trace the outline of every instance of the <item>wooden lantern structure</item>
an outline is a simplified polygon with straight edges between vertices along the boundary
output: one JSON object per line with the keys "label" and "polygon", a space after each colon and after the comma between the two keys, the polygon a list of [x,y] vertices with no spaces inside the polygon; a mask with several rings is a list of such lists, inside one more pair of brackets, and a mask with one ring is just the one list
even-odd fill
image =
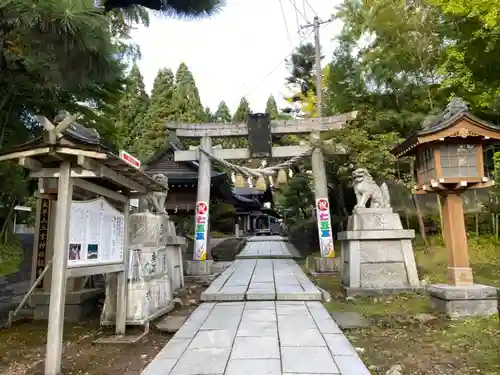
{"label": "wooden lantern structure", "polygon": [[468,250],[463,207],[461,195],[465,190],[489,187],[493,185],[495,181],[490,180],[484,168],[483,153],[484,147],[489,143],[500,141],[500,128],[481,120],[469,113],[466,105],[460,98],[454,98],[443,113],[437,116],[427,123],[424,129],[413,134],[391,151],[397,157],[416,156],[415,178],[417,183],[415,189],[418,194],[436,193],[443,197],[443,235],[449,261],[448,276],[449,284],[456,286],[473,286],[473,277],[469,262]]}

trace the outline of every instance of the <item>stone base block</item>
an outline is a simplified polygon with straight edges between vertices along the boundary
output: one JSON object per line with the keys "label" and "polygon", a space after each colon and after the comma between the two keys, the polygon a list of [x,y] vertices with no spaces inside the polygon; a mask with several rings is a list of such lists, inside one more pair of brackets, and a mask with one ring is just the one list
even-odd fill
{"label": "stone base block", "polygon": [[206,260],[204,261],[184,261],[184,271],[185,275],[190,276],[208,275],[212,274],[212,272],[213,260]]}
{"label": "stone base block", "polygon": [[479,284],[475,284],[468,286],[457,286],[441,284],[427,286],[427,291],[430,297],[432,307],[437,311],[445,314],[452,319],[457,319],[478,316],[490,316],[497,313],[498,309],[498,301],[497,297],[498,289],[494,287]]}
{"label": "stone base block", "polygon": [[344,285],[344,291],[346,296],[366,296],[373,297],[384,296],[392,294],[409,293],[421,293],[425,292],[425,289],[420,287],[405,287],[383,288],[361,288],[345,287]]}
{"label": "stone base block", "polygon": [[315,272],[319,274],[324,273],[329,273],[340,272],[340,258],[317,257],[314,258],[315,262]]}
{"label": "stone base block", "polygon": [[[85,289],[83,290],[69,293],[66,295],[64,319],[67,322],[75,323],[86,319],[99,312],[99,299],[104,297],[104,289]],[[34,306],[33,315],[33,320],[48,320],[49,315],[50,293],[38,292],[32,295],[31,301]]]}

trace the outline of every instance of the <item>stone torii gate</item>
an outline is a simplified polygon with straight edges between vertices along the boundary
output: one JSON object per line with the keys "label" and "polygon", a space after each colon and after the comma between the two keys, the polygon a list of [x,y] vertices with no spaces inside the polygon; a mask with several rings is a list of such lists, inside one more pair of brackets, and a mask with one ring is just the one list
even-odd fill
{"label": "stone torii gate", "polygon": [[[200,139],[199,149],[175,151],[175,161],[199,161],[199,170],[195,216],[195,247],[193,253],[193,260],[200,263],[193,268],[193,273],[208,273],[210,268],[209,262],[198,262],[207,260],[207,242],[209,215],[211,164],[211,155],[216,160],[280,159],[297,157],[311,152],[315,199],[318,224],[318,233],[321,250],[321,257],[316,260],[317,270],[325,272],[333,270],[333,262],[334,252],[329,207],[327,183],[322,149],[318,146],[321,132],[342,128],[345,123],[355,118],[356,112],[329,117],[270,121],[268,116],[263,114],[250,115],[247,123],[207,123],[203,124],[173,123],[166,122],[166,128],[175,131],[177,138],[195,138]],[[310,142],[313,148],[305,146],[286,146],[272,147],[272,136],[282,136],[289,134],[308,134]],[[237,137],[248,137],[249,148],[224,149],[212,148],[212,137],[220,138]]]}

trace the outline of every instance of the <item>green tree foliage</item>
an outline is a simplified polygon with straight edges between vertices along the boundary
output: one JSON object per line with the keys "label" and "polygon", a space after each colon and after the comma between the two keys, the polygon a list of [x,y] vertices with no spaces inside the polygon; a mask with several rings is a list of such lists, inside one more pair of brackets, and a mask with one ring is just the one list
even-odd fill
{"label": "green tree foliage", "polygon": [[251,113],[250,106],[246,98],[244,96],[240,101],[239,105],[236,111],[233,116],[233,122],[236,123],[247,122],[248,118],[248,117]]}
{"label": "green tree foliage", "polygon": [[140,151],[140,140],[146,130],[145,125],[145,117],[148,110],[150,100],[148,94],[146,93],[142,75],[136,63],[134,63],[127,77],[123,94],[120,101],[116,107],[117,125],[116,143],[121,148],[134,152]]}
{"label": "green tree foliage", "polygon": [[215,121],[215,115],[210,108],[211,107],[206,106],[204,110],[204,121],[207,122],[211,122]]}
{"label": "green tree foliage", "polygon": [[188,123],[199,123],[204,121],[205,117],[205,112],[201,102],[198,90],[193,76],[185,63],[181,63],[176,73],[175,78],[176,86],[173,99],[174,117],[176,121]]}
{"label": "green tree foliage", "polygon": [[315,48],[313,44],[308,43],[299,46],[296,51],[292,54],[288,63],[290,75],[286,80],[287,84],[294,88],[296,92],[290,99],[293,102],[299,101],[308,95],[309,92],[316,92],[315,75]]}
{"label": "green tree foliage", "polygon": [[173,72],[169,69],[165,68],[159,70],[154,82],[151,94],[150,104],[142,124],[143,129],[142,134],[137,134],[138,144],[138,154],[143,160],[150,156],[156,151],[165,145],[168,135],[165,125],[165,120],[172,120],[174,116],[173,102],[173,98],[175,90],[175,85]]}
{"label": "green tree foliage", "polygon": [[[324,115],[333,115],[357,110],[357,118],[342,130],[323,134],[328,146],[325,155],[331,197],[339,198],[344,213],[349,211],[354,203],[348,185],[349,176],[353,168],[362,167],[369,169],[377,180],[392,180],[408,187],[411,178],[411,165],[406,161],[397,161],[388,153],[394,144],[422,127],[429,115],[443,110],[452,95],[464,97],[474,114],[493,122],[500,121],[498,94],[500,76],[494,68],[500,63],[497,14],[492,5],[495,1],[475,2],[430,0],[429,2],[409,2],[401,0],[345,0],[336,13],[336,18],[343,23],[342,33],[337,38],[337,46],[323,73]],[[298,49],[291,65],[291,77],[285,81],[300,93],[294,97],[306,114],[313,115],[312,108],[314,56],[310,47],[302,47],[311,54],[301,57]],[[342,145],[346,153],[338,155],[338,145]]]}
{"label": "green tree foliage", "polygon": [[274,120],[278,118],[279,114],[278,107],[276,102],[274,98],[275,97],[271,95],[268,99],[266,104],[266,108],[265,112],[268,114],[269,114],[271,120]]}
{"label": "green tree foliage", "polygon": [[290,180],[288,185],[281,194],[279,204],[283,207],[285,207],[285,212],[287,219],[287,224],[292,225],[297,224],[301,221],[310,218],[312,214],[312,208],[314,205],[314,196],[310,184],[310,180],[306,174],[299,173],[294,175]]}
{"label": "green tree foliage", "polygon": [[227,123],[231,122],[232,118],[231,113],[225,101],[221,101],[219,104],[217,109],[214,115],[216,123],[217,122],[223,123]]}

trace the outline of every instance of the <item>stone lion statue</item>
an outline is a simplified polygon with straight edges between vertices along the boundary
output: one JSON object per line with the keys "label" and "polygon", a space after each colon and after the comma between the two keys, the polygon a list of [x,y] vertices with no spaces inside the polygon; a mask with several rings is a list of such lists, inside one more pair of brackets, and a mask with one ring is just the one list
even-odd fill
{"label": "stone lion statue", "polygon": [[366,207],[367,202],[370,201],[370,208],[390,208],[390,197],[387,185],[384,183],[379,187],[374,181],[369,172],[365,168],[360,168],[353,171],[352,176],[357,203],[355,208],[362,208]]}
{"label": "stone lion statue", "polygon": [[166,189],[161,192],[153,192],[148,194],[145,198],[147,205],[147,210],[159,214],[167,214],[165,207],[165,202],[168,195],[168,178],[163,174],[156,174],[152,176],[153,181],[154,180],[164,187]]}

